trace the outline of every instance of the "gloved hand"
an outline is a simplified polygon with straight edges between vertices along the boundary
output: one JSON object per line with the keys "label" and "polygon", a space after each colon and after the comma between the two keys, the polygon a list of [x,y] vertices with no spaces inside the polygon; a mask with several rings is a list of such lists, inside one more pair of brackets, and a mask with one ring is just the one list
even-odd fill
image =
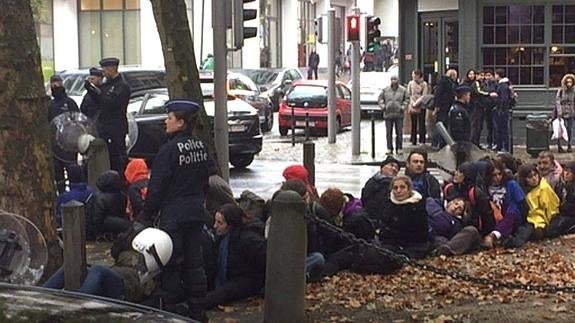
{"label": "gloved hand", "polygon": [[102,91],[96,86],[92,83],[87,80],[84,83],[84,87],[88,92],[93,94],[100,95]]}

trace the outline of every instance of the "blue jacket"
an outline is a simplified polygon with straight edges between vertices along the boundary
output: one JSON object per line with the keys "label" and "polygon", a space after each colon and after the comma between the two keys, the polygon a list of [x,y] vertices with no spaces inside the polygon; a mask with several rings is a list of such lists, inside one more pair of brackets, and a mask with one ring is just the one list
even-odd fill
{"label": "blue jacket", "polygon": [[70,190],[58,196],[56,208],[56,221],[59,227],[62,225],[62,205],[73,200],[84,203],[90,196],[94,194],[94,190],[89,186],[85,183],[70,183]]}

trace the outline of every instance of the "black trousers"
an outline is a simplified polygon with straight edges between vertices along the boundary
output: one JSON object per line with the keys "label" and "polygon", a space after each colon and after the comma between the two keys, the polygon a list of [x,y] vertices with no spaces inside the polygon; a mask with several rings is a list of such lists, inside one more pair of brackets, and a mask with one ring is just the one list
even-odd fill
{"label": "black trousers", "polygon": [[561,235],[575,233],[575,217],[561,215],[557,215],[552,218],[549,224],[547,229],[547,233],[550,238],[554,238]]}
{"label": "black trousers", "polygon": [[118,172],[123,179],[124,177],[124,171],[127,164],[128,159],[126,149],[125,136],[111,135],[107,135],[103,138],[107,144],[110,163],[110,168]]}
{"label": "black trousers", "polygon": [[473,108],[473,110],[470,117],[471,125],[471,142],[477,146],[479,146],[481,133],[482,132],[483,124],[483,118],[484,114],[483,109],[481,106],[477,105]]}
{"label": "black trousers", "polygon": [[419,143],[424,144],[426,141],[426,109],[421,109],[419,113],[415,114],[410,114],[411,120],[411,142],[414,146],[417,142],[417,136],[419,133]]}
{"label": "black trousers", "polygon": [[227,281],[222,285],[207,294],[204,298],[195,300],[195,303],[206,309],[210,309],[222,304],[242,299],[259,294],[264,286],[264,279],[249,277],[240,277]]}

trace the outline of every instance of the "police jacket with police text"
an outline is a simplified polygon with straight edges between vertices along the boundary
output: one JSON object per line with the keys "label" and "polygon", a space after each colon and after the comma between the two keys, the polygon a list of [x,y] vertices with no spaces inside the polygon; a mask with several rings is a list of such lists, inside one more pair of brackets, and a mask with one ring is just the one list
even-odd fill
{"label": "police jacket with police text", "polygon": [[98,104],[100,113],[98,119],[98,130],[100,136],[125,136],[128,131],[128,124],[126,116],[127,108],[131,94],[131,90],[128,84],[123,78],[120,73],[113,79],[108,79],[103,84],[101,88],[101,93],[97,93],[93,91],[89,91],[90,94]]}
{"label": "police jacket with police text", "polygon": [[184,131],[178,131],[172,135],[168,141],[160,147],[154,161],[148,186],[147,198],[144,208],[144,215],[146,219],[155,219],[160,211],[161,221],[167,222],[171,221],[180,222],[184,221],[203,220],[204,191],[208,184],[208,177],[213,174],[214,164],[203,142]]}
{"label": "police jacket with police text", "polygon": [[449,131],[454,141],[470,141],[471,127],[470,120],[466,105],[458,101],[455,101],[449,113]]}
{"label": "police jacket with police text", "polygon": [[64,93],[61,97],[54,97],[48,104],[48,121],[51,122],[54,118],[63,113],[70,112],[80,112],[78,107],[74,100]]}

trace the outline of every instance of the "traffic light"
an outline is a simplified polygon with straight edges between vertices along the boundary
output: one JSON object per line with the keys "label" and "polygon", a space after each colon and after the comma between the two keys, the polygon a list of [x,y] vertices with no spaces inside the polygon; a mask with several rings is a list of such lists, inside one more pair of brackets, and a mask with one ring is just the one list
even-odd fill
{"label": "traffic light", "polygon": [[321,16],[317,17],[319,18],[314,19],[314,25],[316,41],[319,43],[323,43],[323,17]]}
{"label": "traffic light", "polygon": [[352,16],[347,16],[347,41],[359,41],[360,39],[360,16],[354,15]]}
{"label": "traffic light", "polygon": [[379,17],[373,16],[367,16],[366,19],[366,41],[368,46],[371,43],[376,41],[380,36],[381,38],[381,33],[379,29],[379,25],[381,24],[381,20]]}
{"label": "traffic light", "polygon": [[244,43],[244,39],[256,37],[258,28],[256,27],[244,27],[244,21],[253,20],[257,18],[257,9],[244,9],[244,4],[247,3],[253,2],[256,0],[233,0],[232,11],[233,22],[232,23],[234,44],[235,48],[242,48]]}

